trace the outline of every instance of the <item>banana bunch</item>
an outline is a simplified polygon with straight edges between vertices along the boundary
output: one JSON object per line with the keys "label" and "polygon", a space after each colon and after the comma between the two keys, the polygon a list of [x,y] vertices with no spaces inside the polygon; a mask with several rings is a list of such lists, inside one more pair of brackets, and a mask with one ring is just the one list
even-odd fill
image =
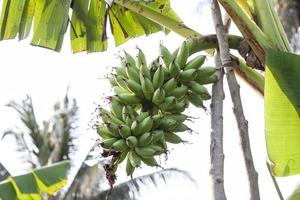
{"label": "banana bunch", "polygon": [[116,68],[116,74],[110,77],[110,82],[113,87],[115,95],[111,97],[111,110],[101,108],[99,112],[102,122],[98,127],[98,132],[102,140],[101,146],[108,151],[120,152],[120,156],[115,164],[116,166],[126,159],[126,167],[127,175],[132,175],[135,169],[143,163],[150,166],[159,166],[154,157],[168,152],[168,143],[177,144],[183,142],[178,133],[189,130],[188,126],[183,123],[188,117],[183,113],[190,103],[198,107],[203,107],[203,101],[210,99],[210,95],[207,89],[203,85],[215,82],[217,78],[214,67],[202,67],[206,57],[202,55],[189,59],[189,47],[185,41],[178,51],[171,54],[169,50],[161,44],[160,47],[160,57],[151,62],[148,67],[144,53],[139,49],[136,59],[125,52],[125,56],[121,58],[121,67]]}

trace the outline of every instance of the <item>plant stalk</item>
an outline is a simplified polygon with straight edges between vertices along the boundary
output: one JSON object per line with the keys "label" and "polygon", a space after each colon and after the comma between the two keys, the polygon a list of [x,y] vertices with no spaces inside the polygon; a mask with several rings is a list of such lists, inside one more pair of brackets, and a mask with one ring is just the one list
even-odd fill
{"label": "plant stalk", "polygon": [[[250,200],[259,200],[260,198],[258,183],[258,174],[255,169],[252,155],[251,150],[248,131],[248,123],[244,115],[242,103],[240,93],[240,87],[237,82],[233,69],[233,62],[231,61],[229,47],[227,38],[225,34],[225,30],[222,19],[220,8],[218,4],[217,0],[212,0],[212,9],[213,19],[218,40],[222,64],[225,68],[227,81],[229,88],[233,105],[233,111],[235,115],[238,126],[241,142],[242,150],[244,158],[248,179],[250,186]],[[228,56],[224,58],[221,56]]]}
{"label": "plant stalk", "polygon": [[211,106],[211,129],[212,127],[211,136],[210,150],[211,164],[210,175],[212,179],[213,197],[216,200],[226,200],[226,196],[224,188],[224,163],[223,140],[223,101],[225,97],[223,87],[223,79],[224,73],[223,68],[221,62],[219,51],[217,51],[215,58],[215,62],[217,70],[218,68],[217,74],[219,78],[217,82],[213,84],[212,89],[212,98],[210,108]]}

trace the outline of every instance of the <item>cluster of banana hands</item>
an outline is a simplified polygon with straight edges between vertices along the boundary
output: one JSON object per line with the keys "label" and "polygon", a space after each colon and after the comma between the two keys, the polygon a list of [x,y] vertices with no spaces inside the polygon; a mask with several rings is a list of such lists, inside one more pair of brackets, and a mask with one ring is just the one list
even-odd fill
{"label": "cluster of banana hands", "polygon": [[110,103],[111,109],[107,110],[100,108],[99,110],[102,121],[97,128],[98,133],[101,138],[101,146],[108,152],[117,152],[119,156],[113,161],[114,171],[120,163],[127,159],[126,168],[127,175],[132,175],[135,169],[140,166],[142,162],[149,166],[160,166],[154,157],[168,152],[168,148],[167,143],[178,144],[184,142],[177,133],[189,130],[189,127],[183,123],[190,117],[183,113],[190,103],[197,107],[203,107],[203,101],[211,98],[210,94],[203,85],[212,83],[217,80],[216,71],[215,67],[201,67],[206,59],[204,55],[199,55],[190,59],[189,47],[187,42],[183,42],[180,48],[172,54],[166,47],[160,44],[160,56],[156,59],[148,66],[146,60],[144,53],[139,49],[135,60],[132,56],[125,52],[125,56],[121,58],[121,67],[116,68],[116,73],[110,77],[110,82],[113,87],[115,95],[110,98]]}

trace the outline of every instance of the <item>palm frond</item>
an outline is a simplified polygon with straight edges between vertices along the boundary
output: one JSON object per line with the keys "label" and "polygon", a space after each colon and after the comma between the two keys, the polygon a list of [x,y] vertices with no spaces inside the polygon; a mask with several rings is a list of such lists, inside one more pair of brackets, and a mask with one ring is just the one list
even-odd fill
{"label": "palm frond", "polygon": [[[141,187],[154,185],[153,186],[157,187],[163,183],[167,183],[168,179],[170,182],[174,176],[178,181],[179,177],[184,179],[193,184],[196,185],[196,182],[189,173],[183,170],[178,169],[174,168],[170,168],[168,169],[164,169],[153,173],[138,177],[134,178],[129,181],[124,182],[119,184],[114,187],[110,196],[110,199],[119,200],[129,199],[132,200],[137,200],[139,195],[140,195],[140,191]],[[107,195],[108,190],[101,192],[97,197],[92,199],[92,200],[101,199],[105,199],[106,193]]]}

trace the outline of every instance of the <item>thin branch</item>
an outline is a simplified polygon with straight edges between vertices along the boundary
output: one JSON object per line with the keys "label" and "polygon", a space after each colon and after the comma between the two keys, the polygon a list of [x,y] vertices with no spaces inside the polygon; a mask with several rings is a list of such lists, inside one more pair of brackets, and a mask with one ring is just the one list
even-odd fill
{"label": "thin branch", "polygon": [[215,58],[216,68],[218,69],[217,74],[219,78],[217,82],[213,84],[212,90],[211,111],[211,128],[212,126],[211,139],[210,151],[211,159],[211,165],[210,174],[212,179],[213,189],[213,196],[215,200],[226,200],[226,196],[224,188],[224,164],[223,141],[223,103],[224,97],[223,82],[223,78],[224,74],[221,62],[220,57],[219,51],[218,51]]}
{"label": "thin branch", "polygon": [[227,81],[229,88],[234,108],[233,109],[236,119],[238,126],[241,142],[242,150],[246,167],[248,178],[250,185],[250,190],[251,200],[259,200],[260,198],[258,184],[258,175],[255,169],[253,160],[251,150],[248,132],[248,123],[244,115],[240,93],[240,87],[237,82],[235,75],[233,71],[233,64],[231,60],[228,42],[222,20],[221,13],[217,0],[212,0],[212,11],[213,19],[217,35],[219,46],[222,64],[225,68]]}

